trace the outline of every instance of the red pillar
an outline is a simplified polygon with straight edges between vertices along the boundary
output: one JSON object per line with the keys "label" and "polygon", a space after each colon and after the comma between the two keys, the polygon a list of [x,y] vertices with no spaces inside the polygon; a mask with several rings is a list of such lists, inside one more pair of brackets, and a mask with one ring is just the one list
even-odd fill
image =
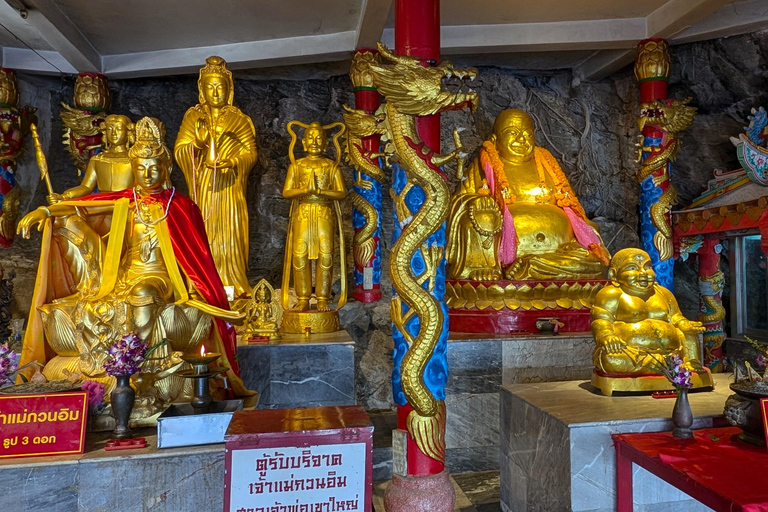
{"label": "red pillar", "polygon": [[723,322],[726,313],[722,305],[722,292],[724,284],[724,275],[720,269],[720,240],[715,238],[705,238],[703,244],[698,250],[699,264],[700,314],[699,320],[704,324],[705,330],[703,337],[703,365],[709,368],[714,372],[723,372],[723,359],[722,344],[725,338]]}
{"label": "red pillar", "polygon": [[[395,0],[395,53],[418,58],[425,66],[436,65],[440,58],[440,7],[439,0]],[[444,464],[427,456],[420,451],[409,435],[407,449],[407,466],[409,475],[420,476],[437,474],[443,471]],[[441,144],[440,127],[440,114],[418,118],[417,125],[421,139],[435,152],[439,152]],[[398,407],[398,428],[406,431],[406,419],[412,408],[407,405]]]}

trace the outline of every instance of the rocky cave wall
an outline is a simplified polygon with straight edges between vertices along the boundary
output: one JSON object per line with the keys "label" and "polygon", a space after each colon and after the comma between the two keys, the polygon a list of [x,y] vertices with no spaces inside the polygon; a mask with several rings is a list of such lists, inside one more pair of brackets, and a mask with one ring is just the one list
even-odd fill
{"label": "rocky cave wall", "polygon": [[[451,129],[459,126],[465,146],[475,153],[491,130],[495,117],[505,108],[523,108],[533,115],[537,125],[536,141],[557,156],[587,212],[601,226],[603,237],[611,252],[638,244],[637,227],[638,186],[635,181],[638,89],[630,66],[600,82],[573,84],[571,72],[559,71],[535,74],[494,67],[480,67],[480,105],[476,113],[452,112],[442,115],[444,149],[452,149]],[[250,281],[266,278],[279,287],[289,205],[280,195],[288,160],[289,138],[284,128],[289,120],[332,122],[341,120],[342,104],[353,104],[353,91],[343,65],[325,67],[296,67],[271,73],[235,73],[235,104],[253,119],[257,133],[258,161],[249,177],[247,195],[250,219]],[[691,96],[700,113],[683,137],[684,147],[672,173],[683,205],[701,192],[715,167],[730,169],[739,167],[728,137],[739,132],[751,107],[766,104],[768,31],[740,37],[673,47],[670,95],[676,98]],[[389,319],[389,281],[384,273],[384,300],[369,306],[352,301],[342,310],[341,321],[356,341],[357,400],[371,410],[393,407],[390,385],[392,340]],[[196,76],[110,81],[112,112],[129,115],[134,120],[146,115],[157,117],[167,125],[167,143],[172,146],[185,110],[198,102]],[[22,103],[37,107],[41,136],[48,158],[54,187],[58,192],[77,184],[75,168],[60,141],[62,126],[58,114],[61,102],[71,102],[74,77],[49,78],[20,75]],[[28,315],[41,238],[37,233],[29,240],[17,239],[12,248],[0,250],[3,266],[17,272],[13,310],[16,317]],[[31,141],[25,141],[27,152],[20,161],[18,176],[23,189],[22,212],[43,204],[45,193],[35,165]],[[676,266],[678,295],[687,314],[696,317],[695,264],[687,263]],[[383,251],[386,269],[392,230],[391,202],[385,199]],[[173,182],[182,192],[187,190],[179,170],[173,172]],[[352,227],[345,215],[347,246],[351,249]],[[345,166],[346,184],[351,185],[351,170]]]}

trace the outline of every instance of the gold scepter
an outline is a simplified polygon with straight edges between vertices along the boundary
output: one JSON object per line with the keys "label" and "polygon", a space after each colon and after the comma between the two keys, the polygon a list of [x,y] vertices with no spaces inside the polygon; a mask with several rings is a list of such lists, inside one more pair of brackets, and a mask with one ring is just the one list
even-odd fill
{"label": "gold scepter", "polygon": [[[45,180],[46,185],[48,192],[48,198],[49,198],[54,194],[50,178],[47,161],[42,148],[37,129],[35,124],[30,124],[30,128],[34,143],[36,160],[41,176],[41,180]],[[48,199],[49,204],[53,203]]]}

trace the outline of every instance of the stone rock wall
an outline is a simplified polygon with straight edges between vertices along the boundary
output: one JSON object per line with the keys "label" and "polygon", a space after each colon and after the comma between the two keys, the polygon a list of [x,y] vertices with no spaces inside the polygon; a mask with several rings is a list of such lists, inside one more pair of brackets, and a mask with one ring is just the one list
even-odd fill
{"label": "stone rock wall", "polygon": [[[474,153],[489,134],[495,117],[506,108],[523,108],[532,114],[537,124],[536,141],[557,157],[587,212],[602,227],[602,235],[611,252],[638,244],[637,227],[638,186],[635,182],[638,90],[631,66],[600,82],[574,85],[570,72],[525,73],[496,67],[480,67],[480,105],[476,113],[452,112],[443,115],[443,150],[453,149],[451,131],[459,126],[465,146]],[[236,73],[235,104],[254,120],[259,158],[249,177],[247,193],[250,219],[250,277],[253,283],[262,277],[279,286],[290,203],[282,198],[281,191],[289,161],[287,153],[290,139],[284,128],[289,120],[332,122],[341,120],[342,104],[353,104],[354,96],[343,67],[298,66],[269,73]],[[693,105],[699,107],[699,116],[683,137],[684,147],[672,173],[684,204],[702,191],[714,168],[738,168],[728,136],[739,132],[750,107],[767,103],[765,50],[768,45],[768,33],[764,32],[741,37],[674,47],[670,93],[674,97],[694,96]],[[385,298],[377,304],[349,303],[342,312],[342,323],[357,342],[356,358],[358,401],[372,410],[393,407],[389,382],[392,346],[388,304],[390,285],[385,271],[382,286]],[[110,81],[112,112],[126,114],[135,120],[144,115],[155,116],[167,124],[167,143],[172,146],[185,110],[198,102],[196,76],[189,76]],[[37,107],[41,134],[48,156],[54,188],[58,191],[76,185],[76,171],[60,142],[60,102],[71,102],[74,79],[20,76],[21,101]],[[37,263],[40,237],[36,234],[28,241],[18,239],[12,248],[0,251],[3,265],[18,272],[14,315],[27,316]],[[19,180],[26,191],[21,204],[25,211],[45,203],[30,141],[26,143],[28,151],[20,163]],[[383,245],[384,269],[388,264],[392,226],[391,202],[385,199]],[[351,252],[352,229],[349,216],[345,216],[345,239]],[[171,177],[180,191],[186,192],[183,176],[177,169]],[[351,169],[344,167],[348,186],[351,182]],[[449,168],[453,188],[457,185]]]}

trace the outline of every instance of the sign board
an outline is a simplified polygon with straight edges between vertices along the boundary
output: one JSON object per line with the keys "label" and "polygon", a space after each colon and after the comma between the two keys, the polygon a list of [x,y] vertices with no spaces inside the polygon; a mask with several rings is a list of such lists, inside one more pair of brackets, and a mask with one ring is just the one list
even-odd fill
{"label": "sign board", "polygon": [[259,512],[286,511],[305,512],[370,511],[372,483],[372,426],[365,412],[359,406],[296,409],[236,411],[226,435],[224,512]]}
{"label": "sign board", "polygon": [[0,395],[0,458],[52,455],[83,454],[87,415],[87,392],[67,392],[66,393],[15,395]]}

